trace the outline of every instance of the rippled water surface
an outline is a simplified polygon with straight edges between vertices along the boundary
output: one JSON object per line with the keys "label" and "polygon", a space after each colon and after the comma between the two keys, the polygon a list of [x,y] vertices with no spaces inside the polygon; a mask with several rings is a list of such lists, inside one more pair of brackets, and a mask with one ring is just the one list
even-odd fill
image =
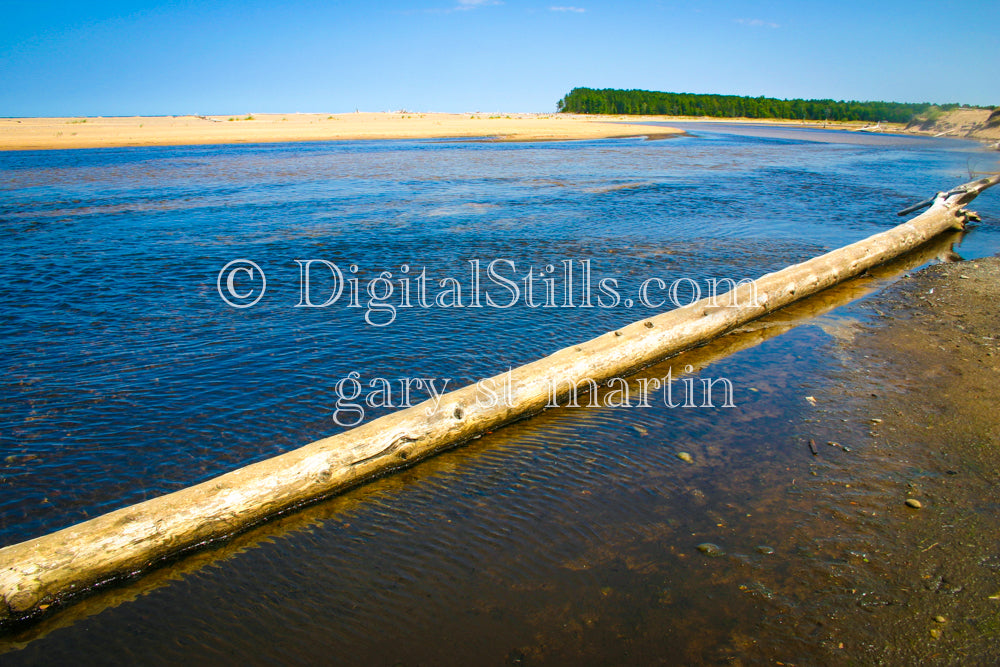
{"label": "rippled water surface", "polygon": [[[343,430],[334,418],[339,380],[355,370],[361,379],[436,378],[453,389],[659,311],[638,303],[642,281],[755,277],[891,227],[897,210],[969,178],[968,169],[995,169],[995,157],[966,142],[800,130],[691,124],[681,139],[509,144],[435,141],[386,141],[0,153],[0,331],[4,351],[0,381],[0,545],[12,544],[205,479]],[[113,596],[11,656],[30,661],[46,656],[125,656],[145,662],[197,660],[392,663],[579,661],[642,663],[682,655],[693,661],[723,661],[718,636],[738,653],[732,620],[752,612],[753,596],[725,593],[755,567],[794,574],[794,562],[765,554],[796,520],[787,436],[803,418],[800,386],[833,367],[828,348],[842,330],[849,295],[803,314],[804,327],[659,366],[660,376],[689,362],[702,377],[726,377],[735,385],[734,408],[560,409],[512,426],[407,471],[315,506],[148,577],[141,598],[120,606]],[[252,259],[267,276],[267,291],[252,308],[231,308],[220,297],[219,270],[234,259]],[[324,259],[342,272],[342,298],[325,308],[300,308],[300,259]],[[975,203],[985,220],[956,247],[964,257],[1000,250],[1000,199],[991,191]],[[718,567],[691,547],[728,539],[745,564]],[[331,274],[316,266],[311,299],[320,304],[336,287]],[[518,289],[514,289],[486,277],[490,262]],[[395,292],[384,300],[377,277],[385,271]],[[480,261],[480,307],[475,308],[474,260]],[[429,308],[416,295],[424,272]],[[597,286],[613,279],[619,300]],[[358,281],[357,307],[349,307],[352,282]],[[366,406],[366,421],[388,410]],[[399,307],[405,283],[412,308]],[[531,307],[524,277],[533,273]],[[257,287],[241,276],[237,291]]]}

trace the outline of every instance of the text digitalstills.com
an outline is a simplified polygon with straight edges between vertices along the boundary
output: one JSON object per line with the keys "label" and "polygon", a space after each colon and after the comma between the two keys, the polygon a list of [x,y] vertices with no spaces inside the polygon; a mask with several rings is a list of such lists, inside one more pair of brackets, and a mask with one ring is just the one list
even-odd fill
{"label": "text digitalstills.com", "polygon": [[[524,269],[509,259],[469,260],[462,280],[453,276],[435,277],[428,275],[427,267],[416,268],[404,263],[394,271],[383,270],[365,279],[357,264],[348,264],[345,269],[327,259],[296,259],[298,285],[298,308],[328,308],[338,303],[348,308],[363,309],[363,322],[376,327],[388,326],[396,320],[400,310],[416,308],[483,308],[506,309],[520,305],[530,308],[631,308],[639,306],[652,309],[678,308],[708,297],[713,306],[730,307],[758,305],[755,281],[747,278],[705,278],[701,282],[687,276],[670,280],[659,277],[632,280],[630,285],[616,277],[595,277],[589,259],[565,259],[538,267],[531,265]],[[259,265],[249,259],[236,259],[227,263],[217,275],[217,290],[223,301],[233,308],[249,308],[260,302],[267,290],[267,278]],[[749,287],[741,303],[737,300],[736,290],[743,285]]]}

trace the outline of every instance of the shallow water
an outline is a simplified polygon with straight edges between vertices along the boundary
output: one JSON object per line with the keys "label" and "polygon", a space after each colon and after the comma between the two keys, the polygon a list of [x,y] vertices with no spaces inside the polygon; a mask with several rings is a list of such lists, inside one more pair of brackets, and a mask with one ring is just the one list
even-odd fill
{"label": "shallow water", "polygon": [[[0,153],[3,341],[0,544],[14,543],[204,479],[339,431],[334,415],[338,381],[352,370],[368,378],[450,377],[452,389],[643,317],[656,309],[624,305],[646,278],[752,278],[895,225],[895,211],[959,182],[996,159],[970,143],[805,130],[686,126],[692,136],[666,141],[625,140],[529,144],[411,141]],[[801,327],[698,367],[701,377],[732,380],[735,408],[562,409],[511,426],[417,467],[326,502],[248,536],[208,567],[172,566],[178,579],[120,607],[96,598],[78,611],[94,614],[5,656],[29,661],[88,652],[152,662],[198,659],[309,662],[335,655],[346,663],[590,662],[721,661],[739,649],[732,630],[768,596],[751,572],[794,575],[804,546],[793,530],[811,502],[797,494],[802,451],[792,440],[805,412],[801,388],[835,372],[835,345],[855,311],[843,306]],[[574,307],[527,307],[523,297],[511,308],[400,308],[386,327],[367,324],[365,307],[301,308],[297,259],[326,259],[365,285],[383,271],[455,278],[470,304],[470,260],[506,260],[510,278],[534,266],[540,304],[549,278],[559,305],[567,285],[562,262],[573,263]],[[215,281],[224,264],[239,257],[253,259],[267,275],[267,290],[258,305],[238,310],[223,303]],[[983,256],[1000,250],[1000,199],[991,191],[975,202],[985,221],[960,241],[962,256]],[[581,266],[589,261],[595,301],[599,278],[617,278],[623,300],[615,307],[582,308]],[[731,556],[708,560],[692,548],[702,542],[720,542]],[[682,372],[683,359],[659,368]],[[494,283],[495,300],[509,296]]]}

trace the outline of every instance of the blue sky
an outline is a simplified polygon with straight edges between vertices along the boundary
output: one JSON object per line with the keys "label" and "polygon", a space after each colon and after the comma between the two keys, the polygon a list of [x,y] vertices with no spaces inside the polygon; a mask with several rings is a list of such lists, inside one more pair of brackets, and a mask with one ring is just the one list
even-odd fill
{"label": "blue sky", "polygon": [[995,68],[1000,46],[1000,2],[975,0],[809,2],[805,0],[613,2],[602,0],[427,0],[376,2],[218,0],[141,2],[6,2],[0,16],[0,116],[223,114],[408,110],[419,111],[554,111],[557,99],[576,86],[789,97],[1000,104],[1000,77]]}

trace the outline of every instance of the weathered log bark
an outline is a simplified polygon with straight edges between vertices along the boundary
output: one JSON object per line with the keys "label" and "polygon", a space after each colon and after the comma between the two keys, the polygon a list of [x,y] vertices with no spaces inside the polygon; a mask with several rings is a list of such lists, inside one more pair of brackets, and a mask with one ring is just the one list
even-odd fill
{"label": "weathered log bark", "polygon": [[709,340],[758,317],[859,274],[915,248],[948,229],[963,229],[967,213],[962,207],[982,191],[1000,181],[1000,176],[969,182],[962,193],[941,194],[929,210],[906,223],[821,256],[762,277],[721,296],[713,303],[707,299],[640,321],[492,378],[497,387],[509,386],[505,398],[491,403],[475,384],[443,395],[437,407],[430,400],[339,434],[177,492],[127,507],[42,537],[0,549],[0,623],[32,616],[43,607],[123,576],[139,573],[159,560],[240,531],[288,509],[341,491],[379,474],[403,467],[512,421],[537,413],[548,405],[553,385],[561,387],[560,395],[588,379],[599,383],[623,375]]}

